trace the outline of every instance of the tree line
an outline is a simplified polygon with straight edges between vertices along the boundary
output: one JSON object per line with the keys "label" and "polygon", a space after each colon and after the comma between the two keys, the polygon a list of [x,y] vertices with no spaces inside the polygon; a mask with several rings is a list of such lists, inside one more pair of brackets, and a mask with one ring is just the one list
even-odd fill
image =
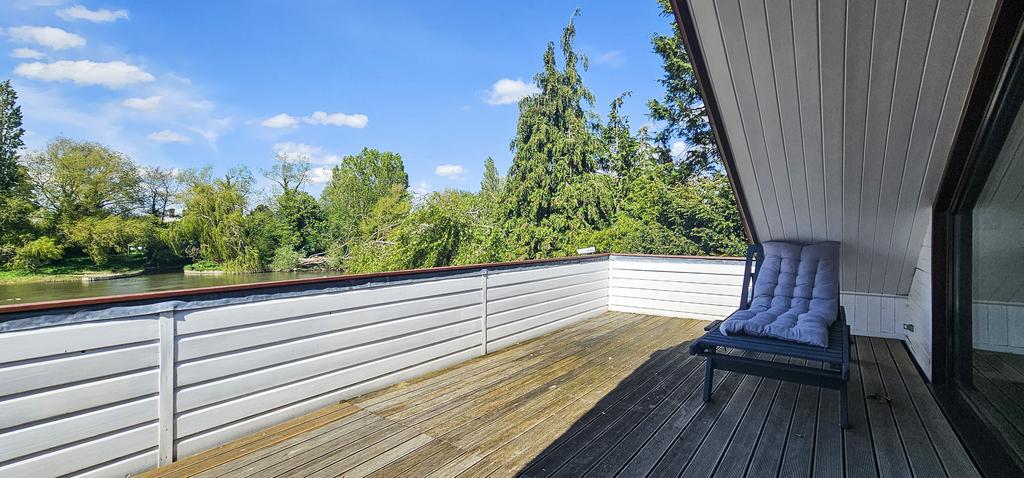
{"label": "tree line", "polygon": [[[21,113],[9,81],[0,83],[0,261],[6,268],[33,270],[70,257],[86,257],[98,267],[125,256],[149,266],[188,264],[187,268],[241,272],[322,268],[356,273],[571,255],[589,245],[602,252],[729,255],[742,253],[745,243],[731,186],[725,177],[692,70],[678,34],[653,36],[651,45],[664,61],[664,97],[647,101],[649,117],[659,129],[634,128],[621,110],[630,93],[613,98],[604,117],[595,112],[595,97],[583,82],[588,60],[574,50],[575,26],[571,18],[558,43],[550,42],[543,55],[543,69],[532,78],[540,92],[520,100],[516,133],[510,144],[514,160],[504,176],[487,157],[479,192],[446,189],[419,197],[412,194],[401,154],[368,148],[340,160],[318,199],[305,190],[312,171],[308,159],[279,153],[272,168],[258,172],[274,185],[271,194],[259,194],[254,173],[241,165],[216,175],[210,167],[183,171],[141,166],[125,155],[97,143],[55,137],[42,151],[23,152]],[[182,208],[180,217],[166,217],[171,206]],[[672,151],[677,140],[688,146],[685,151]],[[663,13],[671,15],[667,2],[662,1]]]}

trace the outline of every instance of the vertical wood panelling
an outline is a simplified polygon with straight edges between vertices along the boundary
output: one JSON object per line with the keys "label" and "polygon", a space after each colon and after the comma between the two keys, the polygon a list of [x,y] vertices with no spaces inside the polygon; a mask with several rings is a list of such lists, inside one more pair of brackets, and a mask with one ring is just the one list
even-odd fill
{"label": "vertical wood panelling", "polygon": [[695,0],[685,2],[694,19],[713,89],[720,104],[724,132],[737,147],[732,151],[753,223],[761,240],[840,240],[843,244],[842,290],[884,296],[908,294],[927,220],[923,211],[930,206],[958,124],[993,13],[995,0],[855,0],[847,2],[736,0]]}

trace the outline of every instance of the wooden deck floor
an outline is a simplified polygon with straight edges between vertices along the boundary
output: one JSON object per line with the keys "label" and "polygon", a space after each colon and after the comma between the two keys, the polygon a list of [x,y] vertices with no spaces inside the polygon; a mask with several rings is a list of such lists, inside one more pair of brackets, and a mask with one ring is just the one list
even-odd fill
{"label": "wooden deck floor", "polygon": [[837,392],[724,372],[717,373],[714,400],[705,405],[700,398],[701,360],[688,355],[685,342],[701,334],[704,322],[613,312],[429,376],[349,400],[152,472],[150,476],[415,476],[678,476],[975,476],[979,475],[936,405],[902,345],[897,341],[862,338],[857,340],[850,395],[852,429],[843,432],[838,425]]}

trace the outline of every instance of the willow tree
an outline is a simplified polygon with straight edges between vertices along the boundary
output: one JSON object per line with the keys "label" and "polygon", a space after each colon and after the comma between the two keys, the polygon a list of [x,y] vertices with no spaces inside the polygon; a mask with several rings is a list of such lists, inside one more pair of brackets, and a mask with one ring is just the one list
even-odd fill
{"label": "willow tree", "polygon": [[574,248],[573,239],[581,229],[600,228],[607,219],[611,188],[609,178],[598,174],[597,154],[601,146],[593,132],[596,127],[596,116],[592,111],[594,96],[584,84],[581,73],[587,70],[587,58],[574,52],[573,43],[576,32],[573,19],[579,14],[577,9],[564,29],[561,39],[562,68],[557,64],[555,43],[549,43],[543,57],[543,70],[533,77],[539,92],[520,101],[520,113],[516,135],[510,145],[514,156],[505,187],[505,203],[504,254],[505,258],[524,257],[543,257],[568,252]]}

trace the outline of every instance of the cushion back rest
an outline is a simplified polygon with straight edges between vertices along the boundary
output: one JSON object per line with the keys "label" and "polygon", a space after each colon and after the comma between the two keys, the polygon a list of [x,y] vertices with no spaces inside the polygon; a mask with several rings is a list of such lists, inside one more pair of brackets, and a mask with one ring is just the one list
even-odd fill
{"label": "cushion back rest", "polygon": [[751,308],[764,310],[771,309],[781,310],[786,309],[801,312],[812,312],[827,318],[835,318],[838,311],[839,299],[839,242],[824,242],[807,245],[784,242],[764,242],[764,258],[755,284]]}

